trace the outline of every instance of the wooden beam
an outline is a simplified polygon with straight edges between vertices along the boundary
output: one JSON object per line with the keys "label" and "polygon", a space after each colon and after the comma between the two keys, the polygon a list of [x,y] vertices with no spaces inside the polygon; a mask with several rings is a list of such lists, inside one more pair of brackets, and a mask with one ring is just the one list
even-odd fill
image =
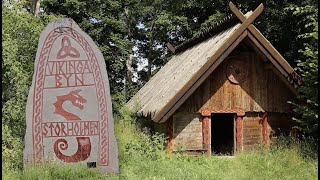
{"label": "wooden beam", "polygon": [[263,132],[262,131],[263,141],[264,144],[267,148],[269,145],[269,138],[268,133],[269,135],[268,128],[269,124],[268,123],[268,117],[267,112],[264,112],[262,116],[262,120]]}
{"label": "wooden beam", "polygon": [[[248,29],[252,34],[267,50],[278,62],[289,75],[294,75],[297,80],[297,84],[300,85],[301,85],[302,81],[300,76],[296,74],[294,70],[289,64],[281,55],[271,44],[256,28],[255,26],[251,24],[251,25],[248,26]],[[242,22],[246,21],[246,18],[242,12],[238,10],[234,4],[230,1],[229,4],[229,6],[231,10],[239,19]]]}
{"label": "wooden beam", "polygon": [[211,144],[209,140],[210,140],[210,126],[209,128],[210,121],[209,123],[210,119],[209,116],[202,116],[202,127],[203,143],[203,149],[206,149],[207,153],[207,155],[211,155],[211,148],[210,144]]}
{"label": "wooden beam", "polygon": [[176,50],[174,46],[170,43],[169,42],[166,44],[169,50],[173,53],[175,53],[175,49]]}
{"label": "wooden beam", "polygon": [[242,117],[238,116],[237,115],[236,120],[236,146],[237,152],[241,152],[242,151],[243,143],[242,144],[243,138],[242,139],[243,130],[243,121]]}
{"label": "wooden beam", "polygon": [[173,143],[174,139],[173,141],[173,117],[169,117],[171,118],[166,122],[166,128],[168,139],[167,147],[167,151],[168,153],[172,153],[173,151],[173,145],[174,147]]}
{"label": "wooden beam", "polygon": [[209,116],[213,113],[234,113],[238,116],[245,116],[245,112],[244,109],[240,108],[236,108],[234,109],[204,109],[201,111],[201,115],[204,116]]}
{"label": "wooden beam", "polygon": [[[198,79],[202,76],[203,72],[206,72],[208,68],[209,67],[221,56],[230,45],[234,43],[237,39],[247,28],[262,12],[264,8],[263,4],[261,3],[249,17],[234,31],[230,37],[223,42],[221,46],[210,58],[195,74],[189,81],[189,82],[184,85],[179,91],[162,109],[158,111],[152,119],[156,122],[159,122],[164,120],[161,120],[174,105],[197,80]],[[166,119],[168,118],[167,116]]]}

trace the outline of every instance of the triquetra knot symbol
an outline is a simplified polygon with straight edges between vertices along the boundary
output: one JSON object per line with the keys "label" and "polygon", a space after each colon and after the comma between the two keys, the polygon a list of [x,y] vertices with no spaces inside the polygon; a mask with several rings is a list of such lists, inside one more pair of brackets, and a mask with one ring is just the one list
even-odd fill
{"label": "triquetra knot symbol", "polygon": [[70,39],[66,36],[65,35],[62,39],[61,46],[62,46],[60,50],[58,51],[57,58],[60,59],[64,58],[68,56],[75,58],[76,58],[80,57],[80,53],[73,47],[71,45]]}

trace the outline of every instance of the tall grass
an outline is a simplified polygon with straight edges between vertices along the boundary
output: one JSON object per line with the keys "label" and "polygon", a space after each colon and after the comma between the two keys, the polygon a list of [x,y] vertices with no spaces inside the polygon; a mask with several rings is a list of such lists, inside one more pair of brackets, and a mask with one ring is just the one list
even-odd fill
{"label": "tall grass", "polygon": [[291,145],[290,148],[280,146],[266,150],[253,151],[240,153],[233,157],[221,157],[213,156],[209,157],[203,156],[193,157],[182,154],[176,154],[170,155],[166,154],[155,159],[150,159],[143,155],[131,156],[129,163],[124,165],[121,170],[120,178],[125,179],[231,179],[240,179],[238,180],[254,179],[317,179],[318,164],[316,160],[305,159],[300,152],[301,148],[297,145]]}
{"label": "tall grass", "polygon": [[176,180],[183,179],[215,179],[220,180],[237,179],[241,180],[254,179],[306,179],[310,180],[318,178],[317,173],[318,170],[317,153],[314,149],[318,144],[309,140],[299,141],[289,137],[279,137],[269,149],[262,148],[258,150],[248,152],[238,153],[233,157],[221,157],[213,156],[209,157],[205,155],[199,156],[191,156],[180,153],[174,154],[167,154],[163,145],[166,139],[164,135],[159,134],[151,135],[142,131],[132,114],[124,110],[119,116],[115,117],[115,131],[119,150],[120,172],[118,175],[98,173],[94,168],[87,168],[85,164],[71,165],[62,166],[55,164],[44,164],[40,166],[27,168],[23,171],[8,171],[3,175],[3,179],[49,179],[128,179],[132,180],[141,179],[156,179],[163,180],[172,179]]}
{"label": "tall grass", "polygon": [[59,179],[64,180],[72,180],[79,179],[86,180],[84,179],[93,180],[100,179],[115,178],[116,176],[112,174],[104,174],[100,173],[96,170],[87,168],[86,164],[63,164],[63,165],[56,163],[51,163],[53,162],[49,163],[44,163],[40,165],[28,167],[26,167],[23,171],[19,172],[12,172],[3,176],[3,179],[7,179],[36,180],[55,180]]}

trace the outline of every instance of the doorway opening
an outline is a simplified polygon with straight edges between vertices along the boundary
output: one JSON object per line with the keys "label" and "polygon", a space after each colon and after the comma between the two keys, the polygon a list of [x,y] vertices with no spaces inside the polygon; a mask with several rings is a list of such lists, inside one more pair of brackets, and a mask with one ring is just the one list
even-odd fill
{"label": "doorway opening", "polygon": [[234,135],[235,130],[234,121],[234,114],[230,113],[212,113],[211,116],[211,146],[212,154],[219,155],[233,155],[234,153],[235,144]]}

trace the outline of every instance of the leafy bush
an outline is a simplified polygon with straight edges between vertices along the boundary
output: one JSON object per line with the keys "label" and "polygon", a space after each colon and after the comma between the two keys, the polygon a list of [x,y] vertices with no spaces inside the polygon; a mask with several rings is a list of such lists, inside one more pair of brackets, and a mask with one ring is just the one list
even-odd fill
{"label": "leafy bush", "polygon": [[165,135],[157,133],[151,136],[150,138],[148,134],[141,133],[139,138],[135,141],[134,141],[127,143],[125,153],[124,155],[129,156],[138,156],[154,160],[156,160],[162,157],[165,152],[164,149],[164,145],[166,141]]}
{"label": "leafy bush", "polygon": [[278,136],[276,140],[272,142],[271,148],[271,152],[274,151],[282,151],[288,149],[296,151],[298,154],[298,155],[307,160],[313,160],[318,158],[318,153],[317,148],[318,150],[318,144],[317,140],[316,140],[311,137],[305,137],[305,136],[297,138],[298,137],[288,136]]}
{"label": "leafy bush", "polygon": [[299,128],[305,136],[310,136],[317,140],[318,138],[318,8],[314,6],[307,5],[302,7],[292,6],[290,8],[297,17],[302,16],[303,17],[300,23],[303,23],[308,31],[301,35],[297,37],[303,40],[307,43],[304,43],[305,48],[298,51],[302,54],[301,59],[297,60],[297,64],[296,71],[302,76],[303,82],[302,86],[298,89],[299,91],[299,97],[300,102],[289,102],[294,105],[294,110],[297,115],[294,119],[299,125],[298,129]]}
{"label": "leafy bush", "polygon": [[2,44],[2,84],[3,88],[2,95],[2,146],[3,170],[13,170],[22,168],[22,158],[23,142],[26,125],[26,113],[25,111],[28,93],[31,84],[37,47],[40,34],[46,24],[57,17],[52,15],[48,15],[44,14],[40,17],[36,17],[26,11],[25,6],[28,1],[3,1],[2,8],[2,24],[2,35],[3,39]]}
{"label": "leafy bush", "polygon": [[2,44],[3,47],[2,52],[2,84],[3,88],[2,95],[2,134],[3,138],[2,145],[2,157],[4,161],[2,168],[3,170],[16,169],[22,169],[22,160],[23,138],[25,130],[25,110],[28,91],[31,83],[34,61],[37,48],[37,43],[40,33],[44,27],[39,18],[34,17],[23,8],[23,2],[18,2],[14,1],[10,3],[6,1],[2,6],[3,23],[2,30],[2,35],[3,39]]}
{"label": "leafy bush", "polygon": [[23,156],[22,154],[23,144],[20,138],[17,138],[13,137],[11,132],[7,125],[3,124],[5,125],[2,125],[2,159],[3,157],[2,165],[2,169],[4,172],[7,171],[13,170],[22,169],[22,160]]}

